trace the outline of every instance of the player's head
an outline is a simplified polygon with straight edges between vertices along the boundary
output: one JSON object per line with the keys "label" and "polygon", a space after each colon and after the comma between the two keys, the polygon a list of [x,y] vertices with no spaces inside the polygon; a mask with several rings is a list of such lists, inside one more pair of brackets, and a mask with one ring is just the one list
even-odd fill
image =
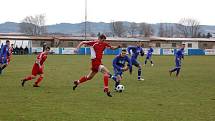
{"label": "player's head", "polygon": [[142,45],[141,41],[139,41],[135,44],[139,47],[143,46]]}
{"label": "player's head", "polygon": [[6,45],[9,46],[10,46],[10,41],[8,40],[6,40]]}
{"label": "player's head", "polygon": [[102,34],[97,38],[101,41],[105,41],[106,40],[106,36],[103,34]]}
{"label": "player's head", "polygon": [[185,48],[185,44],[183,42],[181,45],[181,48]]}
{"label": "player's head", "polygon": [[121,51],[121,55],[122,57],[126,56],[126,52],[127,54],[126,49],[122,49]]}
{"label": "player's head", "polygon": [[50,47],[47,46],[45,49],[45,54],[48,54],[50,50]]}

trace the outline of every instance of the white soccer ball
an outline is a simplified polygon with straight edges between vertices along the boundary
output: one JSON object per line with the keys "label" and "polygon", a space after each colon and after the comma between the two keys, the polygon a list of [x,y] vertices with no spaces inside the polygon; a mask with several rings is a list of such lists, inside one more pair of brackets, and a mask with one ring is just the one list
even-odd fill
{"label": "white soccer ball", "polygon": [[121,92],[125,89],[123,85],[118,85],[116,88],[117,91]]}

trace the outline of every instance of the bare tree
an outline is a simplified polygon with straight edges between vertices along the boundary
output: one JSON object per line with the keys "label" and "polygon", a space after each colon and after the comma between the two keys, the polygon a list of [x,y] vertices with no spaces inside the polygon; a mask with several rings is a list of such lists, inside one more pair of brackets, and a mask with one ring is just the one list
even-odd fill
{"label": "bare tree", "polygon": [[41,15],[32,16],[28,16],[23,19],[19,26],[20,30],[20,32],[27,33],[25,34],[32,35],[41,35],[46,33],[47,31],[47,29],[45,25],[45,15],[39,14]]}
{"label": "bare tree", "polygon": [[158,31],[159,37],[164,37],[165,36],[164,33],[165,35],[164,24],[162,23],[160,23],[159,28],[159,33]]}
{"label": "bare tree", "polygon": [[185,18],[181,19],[177,25],[178,33],[183,35],[185,37],[198,37],[198,33],[200,32],[200,22],[197,20],[188,18]]}
{"label": "bare tree", "polygon": [[134,34],[137,32],[138,28],[137,23],[133,22],[131,23],[130,24],[130,25],[128,29],[128,32],[132,35],[130,36],[134,37]]}
{"label": "bare tree", "polygon": [[110,27],[112,32],[115,36],[122,37],[123,35],[126,31],[125,26],[124,26],[122,21],[118,21],[114,22],[114,21],[110,23]]}
{"label": "bare tree", "polygon": [[150,24],[144,23],[140,23],[139,28],[138,26],[139,30],[139,33],[142,35],[144,35],[144,37],[149,37],[154,34],[154,31]]}

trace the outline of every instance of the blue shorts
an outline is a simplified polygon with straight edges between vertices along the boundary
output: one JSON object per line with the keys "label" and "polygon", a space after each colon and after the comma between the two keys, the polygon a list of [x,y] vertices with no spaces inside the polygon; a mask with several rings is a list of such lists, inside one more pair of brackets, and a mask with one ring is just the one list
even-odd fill
{"label": "blue shorts", "polygon": [[123,72],[122,71],[115,68],[114,69],[114,76],[118,76],[118,75],[122,77]]}
{"label": "blue shorts", "polygon": [[139,67],[139,65],[140,65],[138,61],[134,59],[130,60],[132,61],[132,65],[137,66],[135,67]]}
{"label": "blue shorts", "polygon": [[7,63],[7,58],[2,59],[0,60],[0,64],[7,64],[8,62]]}
{"label": "blue shorts", "polygon": [[151,59],[151,55],[147,55],[146,59]]}
{"label": "blue shorts", "polygon": [[176,60],[175,63],[176,68],[181,68],[181,61],[180,60]]}

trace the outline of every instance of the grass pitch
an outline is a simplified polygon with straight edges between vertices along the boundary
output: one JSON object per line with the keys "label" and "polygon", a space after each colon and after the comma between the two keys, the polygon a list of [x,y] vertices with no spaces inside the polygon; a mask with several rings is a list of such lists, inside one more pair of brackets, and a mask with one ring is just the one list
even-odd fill
{"label": "grass pitch", "polygon": [[[137,68],[134,68],[132,76],[127,72],[123,74],[123,79],[122,83],[125,87],[125,91],[121,93],[112,92],[113,96],[112,98],[106,96],[103,92],[103,79],[102,74],[98,73],[93,79],[83,84],[74,91],[72,89],[72,81],[79,78],[89,72],[90,64],[89,56],[73,55],[49,55],[45,65],[45,78],[41,83],[41,87],[37,88],[32,87],[34,81],[30,81],[26,83],[25,87],[21,87],[20,80],[27,75],[31,73],[31,69],[35,60],[35,55],[28,56],[13,56],[12,62],[0,77],[0,121],[215,121],[215,56],[186,56],[184,61],[179,79],[169,76],[168,70],[174,66],[174,56],[152,56],[155,63],[154,67],[150,67],[149,61],[147,66],[143,67],[143,72],[145,81],[137,81]],[[112,60],[115,56],[104,56],[103,63],[112,73]],[[111,91],[113,91],[113,81],[109,81]],[[145,58],[140,57],[139,60],[142,64]]]}

